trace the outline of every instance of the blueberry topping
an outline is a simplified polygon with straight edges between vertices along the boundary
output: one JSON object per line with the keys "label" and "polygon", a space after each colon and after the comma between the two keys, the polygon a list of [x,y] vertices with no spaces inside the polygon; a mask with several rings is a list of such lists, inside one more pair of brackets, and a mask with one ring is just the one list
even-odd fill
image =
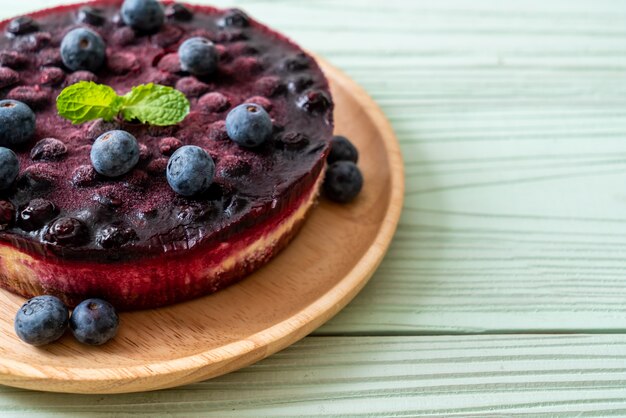
{"label": "blueberry topping", "polygon": [[352,161],[339,161],[330,165],[327,170],[323,186],[325,196],[331,200],[340,203],[348,203],[356,197],[362,189],[363,183],[363,178],[361,173],[357,166]]}
{"label": "blueberry topping", "polygon": [[58,210],[54,204],[47,200],[38,198],[32,200],[24,207],[20,211],[18,217],[18,223],[21,228],[27,231],[33,231],[42,227],[57,214]]}
{"label": "blueberry topping", "polygon": [[20,77],[18,72],[7,67],[0,67],[0,88],[4,88],[15,84],[20,81]]}
{"label": "blueberry topping", "polygon": [[311,142],[308,136],[302,133],[298,132],[288,132],[281,135],[276,143],[276,147],[291,150],[299,150],[304,148]]}
{"label": "blueberry topping", "polygon": [[81,165],[75,169],[72,175],[72,184],[76,187],[87,187],[95,185],[97,178],[97,174],[93,166],[89,165]]}
{"label": "blueberry topping", "polygon": [[61,45],[61,57],[66,67],[73,71],[83,70],[92,71],[98,70],[104,63],[106,54],[106,45],[102,38],[95,32],[86,28],[78,28],[69,32],[63,39]]}
{"label": "blueberry topping", "polygon": [[14,48],[20,51],[24,51],[33,52],[39,51],[45,47],[49,45],[52,39],[52,35],[47,32],[38,32],[31,34],[18,38],[14,45]]}
{"label": "blueberry topping", "polygon": [[27,16],[23,16],[15,19],[10,22],[7,28],[7,32],[13,35],[22,35],[30,33],[35,32],[39,29],[38,25],[31,17]]}
{"label": "blueberry topping", "polygon": [[36,143],[32,149],[30,155],[32,160],[37,161],[57,161],[63,159],[67,152],[67,146],[61,141],[54,138],[45,138]]}
{"label": "blueberry topping", "polygon": [[201,37],[194,37],[183,42],[178,51],[181,67],[182,70],[198,76],[204,76],[213,73],[217,68],[218,57],[216,48],[212,42],[205,38]]}
{"label": "blueberry topping", "polygon": [[82,81],[88,81],[95,82],[99,79],[95,74],[89,71],[77,71],[68,75],[67,79],[65,84],[68,86]]}
{"label": "blueberry topping", "polygon": [[189,98],[194,98],[202,95],[211,89],[209,85],[200,81],[194,76],[190,76],[188,77],[184,77],[176,82],[175,88],[184,94]]}
{"label": "blueberry topping", "polygon": [[87,228],[83,222],[77,219],[69,217],[61,217],[54,221],[50,226],[44,235],[44,239],[49,242],[56,244],[75,247],[76,246],[80,246],[88,242],[89,238],[89,234]]}
{"label": "blueberry topping", "polygon": [[162,139],[159,143],[159,148],[160,152],[164,155],[171,155],[182,146],[182,142],[178,139],[174,137],[167,137]]}
{"label": "blueberry topping", "polygon": [[229,9],[218,23],[220,27],[234,27],[241,28],[249,26],[249,17],[242,11],[238,9]]}
{"label": "blueberry topping", "polygon": [[283,63],[283,68],[289,72],[293,72],[303,70],[309,68],[310,64],[309,58],[305,54],[301,53],[294,56],[287,58]]}
{"label": "blueberry topping", "polygon": [[41,69],[40,79],[39,80],[41,84],[46,85],[57,85],[61,83],[65,78],[65,72],[61,68],[55,67],[45,67]]}
{"label": "blueberry topping", "polygon": [[15,215],[15,207],[10,201],[4,200],[0,200],[0,231],[4,230],[12,225],[14,221]]}
{"label": "blueberry topping", "polygon": [[98,173],[108,177],[117,177],[129,172],[136,165],[139,160],[139,147],[136,138],[128,132],[120,130],[116,130],[105,133],[97,138],[92,147],[90,155],[92,164],[95,169]]}
{"label": "blueberry topping", "polygon": [[219,170],[219,174],[224,177],[229,178],[234,178],[241,177],[247,175],[251,172],[252,166],[247,162],[243,160],[236,160],[223,165],[223,167]]}
{"label": "blueberry topping", "polygon": [[155,32],[163,25],[165,18],[165,14],[163,8],[159,2],[155,0],[125,0],[121,9],[121,17],[125,24],[136,30],[144,32]]}
{"label": "blueberry topping", "polygon": [[121,247],[133,241],[138,239],[136,232],[132,228],[126,227],[120,224],[112,224],[104,227],[97,234],[96,242],[102,247],[106,249],[117,248]]}
{"label": "blueberry topping", "polygon": [[49,189],[53,182],[57,173],[56,173],[44,164],[34,164],[22,170],[24,171],[18,176],[16,184],[18,191],[28,193],[45,191]]}
{"label": "blueberry topping", "polygon": [[167,180],[172,189],[177,193],[184,196],[192,196],[203,192],[207,190],[213,181],[215,170],[215,163],[209,154],[200,147],[188,145],[180,148],[172,155],[168,163],[166,172]]}
{"label": "blueberry topping", "polygon": [[34,297],[21,306],[16,315],[14,325],[15,331],[19,338],[28,344],[38,346],[48,344],[57,340],[64,334],[67,328],[69,319],[69,313],[68,309],[61,300],[53,296],[46,295]]}
{"label": "blueberry topping", "polygon": [[199,99],[198,104],[203,111],[216,113],[226,111],[230,106],[230,101],[227,97],[222,94],[218,92],[211,92],[206,94]]}
{"label": "blueberry topping", "polygon": [[25,66],[29,61],[28,57],[22,53],[15,51],[0,51],[0,65],[6,66],[15,69]]}
{"label": "blueberry topping", "polygon": [[209,203],[205,202],[191,202],[179,208],[176,214],[176,218],[184,225],[188,225],[192,223],[197,222],[205,221],[210,218],[214,211],[215,207]]}
{"label": "blueberry topping", "polygon": [[314,84],[314,80],[310,77],[305,75],[303,75],[293,79],[288,82],[287,87],[290,92],[295,93],[299,93],[310,87]]}
{"label": "blueberry topping", "polygon": [[260,94],[270,97],[280,93],[284,91],[285,87],[282,82],[278,77],[268,76],[258,79],[255,84],[255,87]]}
{"label": "blueberry topping", "polygon": [[74,336],[79,342],[90,345],[101,345],[109,341],[116,335],[119,324],[119,318],[113,306],[108,302],[101,299],[87,299],[75,307],[70,318],[69,323],[70,328]]}
{"label": "blueberry topping", "polygon": [[187,7],[179,3],[175,3],[167,7],[165,13],[168,18],[172,18],[179,21],[189,21],[193,19],[193,14]]}
{"label": "blueberry topping", "polygon": [[88,24],[94,26],[102,26],[106,21],[106,16],[103,10],[101,9],[89,6],[85,6],[80,8],[77,15],[77,22]]}
{"label": "blueberry topping", "polygon": [[261,145],[271,136],[273,129],[272,121],[268,113],[259,105],[251,103],[245,103],[238,106],[229,112],[226,119],[226,128],[228,136],[235,142],[241,146],[250,147],[255,147]]}
{"label": "blueberry topping", "polygon": [[15,153],[11,150],[7,148],[0,147],[0,191],[5,190],[12,186],[19,173],[19,162],[17,157]]}
{"label": "blueberry topping", "polygon": [[8,99],[21,102],[32,108],[39,108],[48,104],[50,98],[48,90],[40,88],[42,87],[38,85],[29,86],[25,85],[13,88],[7,95]]}
{"label": "blueberry topping", "polygon": [[20,145],[28,141],[35,134],[36,119],[35,115],[31,108],[25,104],[14,100],[2,100],[0,103],[0,146],[15,146]]}
{"label": "blueberry topping", "polygon": [[328,110],[332,106],[332,102],[325,93],[319,90],[310,90],[304,94],[298,99],[297,103],[301,108],[310,113],[322,113]]}
{"label": "blueberry topping", "polygon": [[346,137],[337,135],[332,138],[331,143],[331,148],[327,160],[329,164],[339,161],[350,161],[356,163],[358,160],[358,151],[356,148]]}
{"label": "blueberry topping", "polygon": [[97,202],[103,206],[111,208],[116,208],[122,206],[123,202],[114,186],[105,186],[98,189],[98,190],[94,195],[92,199]]}

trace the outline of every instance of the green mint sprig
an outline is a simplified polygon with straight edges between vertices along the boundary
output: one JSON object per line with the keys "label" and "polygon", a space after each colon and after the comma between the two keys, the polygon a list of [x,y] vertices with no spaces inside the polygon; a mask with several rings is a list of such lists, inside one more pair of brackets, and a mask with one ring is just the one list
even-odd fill
{"label": "green mint sprig", "polygon": [[59,115],[69,120],[74,124],[79,124],[101,118],[109,122],[118,115],[129,121],[138,120],[142,123],[159,126],[166,126],[180,123],[190,112],[190,103],[183,93],[173,88],[152,83],[136,86],[127,95],[119,96],[111,87],[90,82],[83,81],[65,88],[57,98],[57,108]]}

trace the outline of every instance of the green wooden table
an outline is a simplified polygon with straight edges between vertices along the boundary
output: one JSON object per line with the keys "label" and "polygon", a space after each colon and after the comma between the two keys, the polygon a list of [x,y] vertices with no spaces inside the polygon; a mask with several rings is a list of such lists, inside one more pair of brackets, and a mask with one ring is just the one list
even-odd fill
{"label": "green wooden table", "polygon": [[[381,105],[398,133],[406,163],[407,189],[404,213],[392,248],[370,285],[340,314],[305,340],[251,367],[207,382],[159,392],[113,396],[81,396],[39,393],[0,387],[0,416],[22,416],[26,411],[38,416],[109,415],[256,417],[265,416],[400,416],[445,415],[508,416],[519,413],[553,416],[626,416],[626,113],[626,2],[622,0],[569,1],[427,0],[212,1],[220,6],[236,4],[331,61],[361,83]],[[5,17],[62,1],[39,0],[3,1],[0,16]]]}

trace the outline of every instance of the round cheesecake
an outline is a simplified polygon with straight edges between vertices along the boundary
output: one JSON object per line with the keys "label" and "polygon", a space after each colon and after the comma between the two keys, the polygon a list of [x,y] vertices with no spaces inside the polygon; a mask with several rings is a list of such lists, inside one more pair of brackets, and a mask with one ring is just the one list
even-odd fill
{"label": "round cheesecake", "polygon": [[[86,7],[78,5],[46,10],[0,24],[0,98],[20,101],[30,106],[36,116],[36,131],[29,143],[10,147],[18,156],[21,171],[11,188],[0,192],[0,286],[27,297],[43,294],[54,294],[72,306],[89,297],[105,298],[119,309],[141,309],[162,306],[214,292],[239,280],[268,262],[294,237],[317,199],[333,129],[332,101],[326,79],[313,59],[296,45],[238,10],[165,3],[165,24],[146,34],[125,25],[120,17],[121,1],[96,1]],[[58,115],[55,100],[63,89],[82,80],[111,86],[121,96],[140,84],[152,83],[174,87],[190,101],[190,114],[177,125],[160,127],[117,119],[74,124]],[[169,157],[183,145],[195,145],[205,150],[215,162],[215,176],[208,190],[192,197],[179,196],[170,186],[165,175]],[[121,129],[135,136],[139,144],[139,163],[127,174],[112,179],[97,173],[89,160],[92,144],[102,133]],[[229,138],[224,121],[230,110],[244,102],[261,105],[272,117],[273,133],[262,145],[252,148],[242,147]],[[78,27],[86,27],[98,33],[106,43],[106,63],[96,71],[72,71],[63,64],[59,47],[66,33]],[[186,39],[201,36],[214,42],[218,53],[218,68],[209,76],[195,76],[182,71],[177,49]]]}

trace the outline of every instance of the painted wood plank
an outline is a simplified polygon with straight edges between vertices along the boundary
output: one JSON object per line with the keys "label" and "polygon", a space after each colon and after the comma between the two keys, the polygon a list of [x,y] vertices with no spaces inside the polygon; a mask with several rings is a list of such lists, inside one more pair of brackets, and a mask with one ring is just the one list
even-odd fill
{"label": "painted wood plank", "polygon": [[207,382],[159,392],[109,396],[84,396],[38,393],[4,387],[0,388],[0,415],[9,417],[30,416],[172,416],[258,417],[321,416],[327,417],[372,416],[509,416],[520,413],[538,416],[624,416],[626,409],[626,335],[530,335],[523,336],[359,337],[311,337],[251,367]]}
{"label": "painted wood plank", "polygon": [[[345,311],[318,332],[323,334],[446,333],[571,330],[620,331],[626,330],[626,277],[626,190],[626,13],[626,4],[620,0],[514,2],[445,0],[436,2],[399,0],[295,1],[210,1],[218,5],[237,5],[337,64],[367,88],[388,115],[401,140],[407,168],[407,202],[400,229],[390,253],[369,286]],[[2,8],[0,14],[6,16],[55,2],[30,0]]]}

